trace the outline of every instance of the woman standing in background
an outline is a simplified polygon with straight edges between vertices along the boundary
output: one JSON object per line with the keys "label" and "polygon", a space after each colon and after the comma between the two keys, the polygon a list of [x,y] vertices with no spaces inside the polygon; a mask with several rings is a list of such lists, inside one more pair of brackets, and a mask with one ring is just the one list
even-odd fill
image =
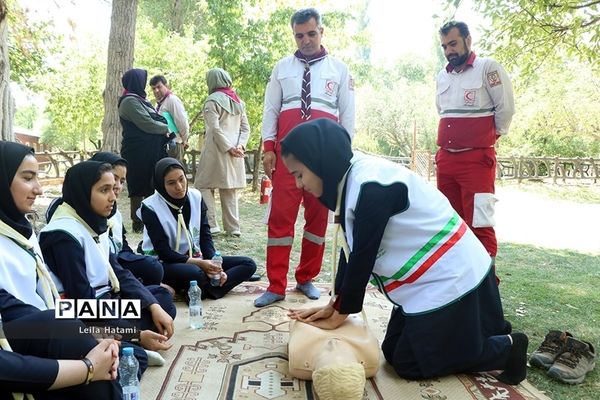
{"label": "woman standing in background", "polygon": [[226,233],[236,236],[241,236],[238,203],[238,189],[243,189],[246,185],[245,167],[244,163],[245,149],[249,136],[250,130],[245,110],[245,104],[231,87],[232,79],[226,71],[220,68],[213,68],[207,72],[206,77],[209,94],[205,102],[203,111],[206,133],[205,144],[200,157],[195,183],[196,188],[200,190],[208,210],[208,221],[211,228],[211,233],[217,233],[221,231],[216,218],[216,208],[214,196],[214,190],[219,188],[223,227]]}
{"label": "woman standing in background", "polygon": [[121,147],[121,156],[127,161],[129,168],[129,177],[127,181],[128,193],[130,200],[130,214],[132,222],[132,231],[139,233],[143,230],[143,225],[136,215],[136,211],[140,206],[142,199],[153,194],[153,188],[151,180],[156,162],[162,158],[167,157],[165,145],[169,139],[169,131],[166,119],[157,113],[153,106],[146,98],[147,71],[142,69],[130,69],[123,74],[122,81],[124,91],[118,102],[119,117],[123,129]]}

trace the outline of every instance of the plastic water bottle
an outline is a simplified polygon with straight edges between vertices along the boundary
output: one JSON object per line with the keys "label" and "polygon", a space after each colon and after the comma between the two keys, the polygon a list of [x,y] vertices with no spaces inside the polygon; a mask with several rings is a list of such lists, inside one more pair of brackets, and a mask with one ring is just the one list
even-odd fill
{"label": "plastic water bottle", "polygon": [[203,327],[203,309],[201,299],[201,290],[198,285],[196,280],[192,280],[188,291],[189,301],[189,309],[190,327],[193,329],[199,329]]}
{"label": "plastic water bottle", "polygon": [[138,376],[139,363],[134,356],[133,347],[124,347],[122,350],[122,355],[119,362],[118,372],[119,374],[119,382],[122,388],[123,396],[123,400],[140,400],[140,390]]}
{"label": "plastic water bottle", "polygon": [[[223,259],[220,252],[218,251],[217,250],[211,260],[214,264],[218,264],[219,267],[222,267]],[[219,273],[220,274],[215,274],[210,276],[210,282],[212,286],[220,286],[221,274]]]}

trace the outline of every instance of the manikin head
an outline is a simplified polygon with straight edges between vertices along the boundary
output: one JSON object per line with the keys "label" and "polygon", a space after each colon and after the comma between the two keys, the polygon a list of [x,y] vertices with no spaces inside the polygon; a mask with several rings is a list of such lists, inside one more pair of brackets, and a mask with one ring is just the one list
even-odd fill
{"label": "manikin head", "polygon": [[320,400],[333,400],[337,399],[354,400],[360,400],[363,398],[364,388],[366,380],[364,367],[358,360],[352,347],[344,341],[337,338],[328,338],[317,352],[314,362],[314,370],[312,374],[313,385]]}

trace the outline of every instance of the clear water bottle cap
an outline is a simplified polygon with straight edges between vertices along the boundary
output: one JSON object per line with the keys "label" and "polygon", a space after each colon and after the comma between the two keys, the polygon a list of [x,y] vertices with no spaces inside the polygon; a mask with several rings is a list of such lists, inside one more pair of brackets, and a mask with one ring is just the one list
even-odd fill
{"label": "clear water bottle cap", "polygon": [[197,286],[197,281],[195,280],[191,280],[190,282],[190,286]]}
{"label": "clear water bottle cap", "polygon": [[122,348],[122,354],[125,355],[132,355],[134,354],[134,350],[133,347],[126,347]]}

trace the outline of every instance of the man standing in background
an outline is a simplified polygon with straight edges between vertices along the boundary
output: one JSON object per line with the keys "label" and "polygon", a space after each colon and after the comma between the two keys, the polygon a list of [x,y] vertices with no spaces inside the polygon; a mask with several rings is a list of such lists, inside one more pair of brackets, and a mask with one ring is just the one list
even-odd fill
{"label": "man standing in background", "polygon": [[306,121],[321,118],[328,118],[340,123],[352,137],[354,130],[354,97],[353,82],[347,65],[330,56],[321,44],[323,29],[319,12],[313,8],[298,10],[291,18],[291,25],[298,50],[294,54],[279,61],[274,68],[266,88],[262,132],[264,150],[263,163],[265,173],[274,181],[268,220],[268,234],[266,267],[269,284],[268,290],[254,301],[255,306],[262,307],[284,299],[289,267],[289,259],[295,231],[295,226],[300,204],[303,203],[305,221],[300,260],[295,272],[296,288],[304,293],[309,299],[318,299],[321,293],[311,282],[320,272],[323,255],[328,213],[327,208],[312,194],[296,187],[295,178],[288,172],[281,159],[279,143],[292,128]]}
{"label": "man standing in background", "polygon": [[184,158],[184,153],[188,146],[188,139],[189,127],[188,116],[182,102],[177,96],[172,93],[167,85],[167,79],[162,75],[154,75],[149,82],[157,103],[156,110],[166,118],[169,123],[175,126],[170,126],[171,130],[176,133],[175,146],[169,147],[167,151],[169,156],[175,158],[181,162],[187,170],[187,167]]}
{"label": "man standing in background", "polygon": [[510,79],[502,66],[493,59],[478,57],[471,50],[471,38],[468,27],[464,22],[450,21],[439,30],[442,48],[449,64],[439,72],[437,79],[437,109],[441,118],[439,123],[437,143],[440,148],[436,155],[438,189],[445,194],[453,207],[470,227],[492,257],[494,265],[497,251],[497,241],[494,229],[494,219],[496,162],[495,143],[500,136],[507,134],[514,111],[514,102],[512,85]]}

